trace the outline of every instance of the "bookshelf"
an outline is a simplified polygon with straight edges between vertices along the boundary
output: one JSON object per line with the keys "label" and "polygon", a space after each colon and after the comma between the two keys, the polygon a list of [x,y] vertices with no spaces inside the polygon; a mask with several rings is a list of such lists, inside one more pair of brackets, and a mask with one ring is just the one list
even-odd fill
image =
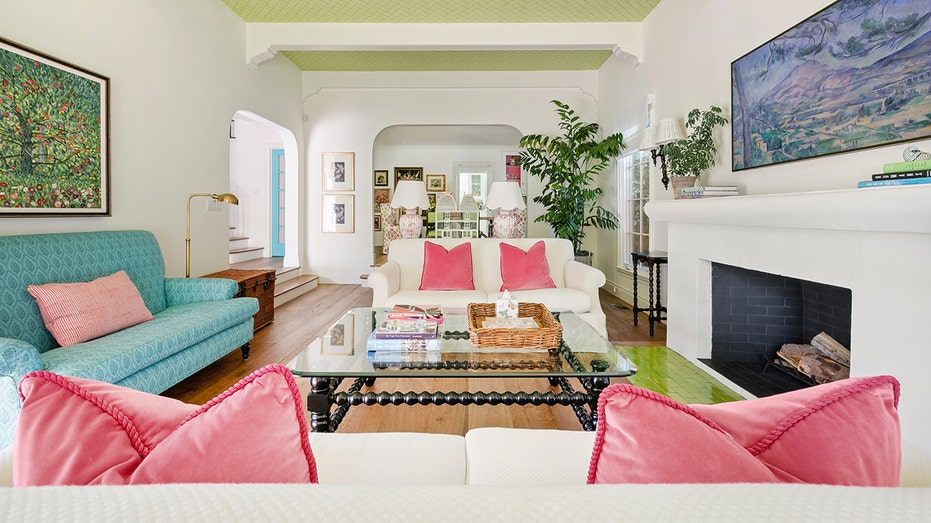
{"label": "bookshelf", "polygon": [[443,211],[441,212],[436,212],[436,223],[435,234],[437,238],[479,238],[479,227],[480,213],[477,211]]}

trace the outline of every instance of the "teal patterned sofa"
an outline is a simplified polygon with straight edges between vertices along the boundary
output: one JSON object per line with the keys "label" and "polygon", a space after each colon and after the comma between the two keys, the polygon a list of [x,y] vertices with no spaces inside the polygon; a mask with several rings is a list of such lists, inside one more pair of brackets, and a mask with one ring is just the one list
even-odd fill
{"label": "teal patterned sofa", "polygon": [[[245,358],[253,335],[253,315],[259,310],[256,298],[233,298],[238,286],[233,280],[207,278],[166,278],[164,262],[157,240],[150,231],[126,231],[0,236],[0,449],[12,443],[20,407],[17,387],[22,376],[33,370],[46,370],[60,374],[104,381],[152,393],[160,393],[237,348],[241,348]],[[45,327],[35,300],[26,290],[29,284],[84,282],[108,275],[123,269],[138,289],[154,319],[93,340],[60,348]]]}

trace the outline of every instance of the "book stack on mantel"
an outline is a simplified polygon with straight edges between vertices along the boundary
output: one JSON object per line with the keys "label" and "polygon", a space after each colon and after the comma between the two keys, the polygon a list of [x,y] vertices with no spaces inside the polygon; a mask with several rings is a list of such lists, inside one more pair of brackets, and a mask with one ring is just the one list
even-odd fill
{"label": "book stack on mantel", "polygon": [[888,163],[883,166],[883,173],[873,174],[870,181],[862,181],[857,184],[857,188],[906,185],[918,185],[931,183],[931,160],[921,160],[909,162],[900,162]]}
{"label": "book stack on mantel", "polygon": [[441,347],[441,325],[443,317],[442,308],[437,305],[418,306],[414,305],[397,305],[389,311],[385,321],[375,328],[367,341],[368,360],[382,364],[438,361]]}
{"label": "book stack on mantel", "polygon": [[712,197],[733,196],[739,195],[739,189],[735,186],[697,186],[683,188],[680,193],[680,199],[708,198]]}

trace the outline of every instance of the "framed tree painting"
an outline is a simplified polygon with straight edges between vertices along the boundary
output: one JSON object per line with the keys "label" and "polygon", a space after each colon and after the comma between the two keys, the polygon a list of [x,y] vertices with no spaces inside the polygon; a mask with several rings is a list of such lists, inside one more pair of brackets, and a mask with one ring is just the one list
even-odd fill
{"label": "framed tree painting", "polygon": [[389,187],[389,182],[388,180],[389,176],[389,172],[386,170],[375,170],[373,176],[374,183],[372,184],[376,187]]}
{"label": "framed tree painting", "polygon": [[354,195],[348,194],[326,194],[322,196],[322,233],[354,233]]}
{"label": "framed tree painting", "polygon": [[0,38],[0,216],[111,216],[109,129],[109,78],[4,39]]}
{"label": "framed tree painting", "polygon": [[839,0],[731,63],[732,95],[732,166],[735,171],[925,138],[931,135],[931,27],[931,8],[927,0]]}
{"label": "framed tree painting", "polygon": [[385,203],[386,204],[390,203],[390,189],[386,188],[377,188],[373,190],[374,212],[380,212],[381,204]]}
{"label": "framed tree painting", "polygon": [[323,191],[352,191],[354,188],[354,153],[350,152],[341,152],[337,153],[322,153]]}

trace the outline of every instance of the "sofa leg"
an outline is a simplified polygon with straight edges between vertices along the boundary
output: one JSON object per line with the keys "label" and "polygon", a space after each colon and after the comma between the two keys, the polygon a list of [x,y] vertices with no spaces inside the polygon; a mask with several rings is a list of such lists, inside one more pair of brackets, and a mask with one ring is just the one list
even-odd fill
{"label": "sofa leg", "polygon": [[247,360],[249,356],[250,349],[250,345],[250,341],[240,347],[242,355],[243,360]]}

